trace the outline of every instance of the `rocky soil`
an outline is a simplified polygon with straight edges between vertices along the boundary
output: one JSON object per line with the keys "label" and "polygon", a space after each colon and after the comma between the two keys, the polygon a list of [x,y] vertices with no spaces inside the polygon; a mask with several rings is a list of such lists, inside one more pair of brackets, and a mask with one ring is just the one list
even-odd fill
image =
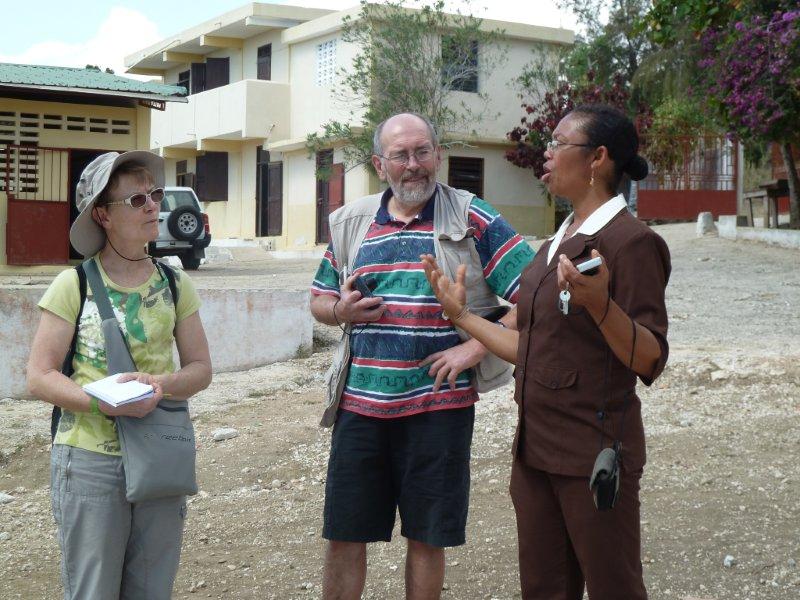
{"label": "rocky soil", "polygon": [[[641,387],[649,457],[642,484],[644,574],[651,598],[684,600],[791,599],[800,598],[800,397],[800,251],[694,236],[694,225],[658,226],[673,254],[673,273],[667,295],[671,321],[671,358],[665,373],[651,389]],[[192,400],[198,442],[199,494],[190,499],[182,562],[174,598],[320,598],[322,542],[320,532],[329,432],[316,427],[321,410],[321,383],[336,332],[319,326],[313,356],[238,373],[219,374],[210,388]],[[58,552],[48,495],[48,406],[34,401],[2,399],[0,403],[0,577],[2,598],[50,599],[59,597]],[[514,516],[508,492],[511,441],[517,415],[509,387],[484,396],[478,406],[473,452],[473,476],[467,545],[448,551],[444,599],[511,599],[519,597]],[[370,547],[366,599],[403,598],[404,544],[399,536],[394,542]],[[315,262],[291,262],[289,276],[297,285],[312,278]],[[224,265],[211,266],[197,278],[217,287]],[[224,426],[237,429],[237,437],[214,442],[213,433]],[[252,264],[254,276],[272,277],[275,265]]]}

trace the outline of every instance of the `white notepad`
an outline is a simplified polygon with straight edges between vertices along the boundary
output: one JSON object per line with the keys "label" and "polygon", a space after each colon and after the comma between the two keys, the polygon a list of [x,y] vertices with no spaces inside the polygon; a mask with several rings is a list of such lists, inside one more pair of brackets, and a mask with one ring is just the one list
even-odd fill
{"label": "white notepad", "polygon": [[142,383],[135,380],[129,381],[122,383],[116,383],[121,374],[115,374],[100,380],[84,385],[83,388],[88,394],[108,404],[116,407],[121,405],[146,399],[152,397],[154,393],[152,385]]}

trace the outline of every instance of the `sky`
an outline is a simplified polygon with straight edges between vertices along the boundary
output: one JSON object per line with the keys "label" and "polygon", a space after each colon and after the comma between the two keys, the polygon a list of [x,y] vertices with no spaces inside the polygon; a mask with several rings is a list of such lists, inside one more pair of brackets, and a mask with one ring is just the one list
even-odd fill
{"label": "sky", "polygon": [[[0,37],[0,62],[60,66],[83,67],[88,64],[112,69],[118,74],[124,74],[124,57],[170,36],[228,11],[247,4],[245,0],[41,0],[37,2],[15,2],[12,10],[3,10],[3,33]],[[570,13],[559,11],[554,0],[473,0],[473,14],[478,17],[576,29],[576,22]],[[349,8],[358,4],[358,0],[265,0],[266,3],[335,9]],[[462,0],[447,0],[448,9],[463,7]]]}

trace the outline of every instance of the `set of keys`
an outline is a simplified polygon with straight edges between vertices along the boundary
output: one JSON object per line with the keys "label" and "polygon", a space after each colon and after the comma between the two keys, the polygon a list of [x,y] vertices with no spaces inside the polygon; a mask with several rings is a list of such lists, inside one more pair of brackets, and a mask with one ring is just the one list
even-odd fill
{"label": "set of keys", "polygon": [[[598,256],[576,265],[578,272],[582,274],[592,276],[597,273],[602,262],[602,258]],[[569,315],[569,302],[571,298],[571,295],[569,291],[569,283],[567,280],[565,289],[559,293],[558,306],[558,310],[564,315]]]}
{"label": "set of keys", "polygon": [[564,316],[569,314],[569,303],[571,296],[567,286],[567,289],[562,290],[559,294],[558,308]]}

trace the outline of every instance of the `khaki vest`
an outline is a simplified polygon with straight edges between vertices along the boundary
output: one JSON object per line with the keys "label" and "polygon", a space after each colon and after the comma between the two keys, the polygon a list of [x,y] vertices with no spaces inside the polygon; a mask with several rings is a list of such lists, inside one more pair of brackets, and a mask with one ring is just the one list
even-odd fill
{"label": "khaki vest", "polygon": [[[474,228],[469,226],[468,213],[474,194],[438,183],[434,214],[434,252],[440,267],[453,280],[459,264],[466,264],[467,304],[471,307],[479,307],[478,314],[488,312],[489,307],[498,306],[501,302],[485,281],[482,266],[473,238]],[[382,192],[359,199],[336,210],[328,216],[333,250],[339,268],[340,286],[352,271],[352,264],[380,205]],[[320,425],[327,428],[333,425],[349,368],[350,356],[348,328],[343,335],[335,352],[332,364],[326,375],[326,406]],[[487,355],[473,370],[472,385],[482,394],[510,382],[513,366],[492,354]],[[470,339],[467,333],[457,328],[461,340]]]}

